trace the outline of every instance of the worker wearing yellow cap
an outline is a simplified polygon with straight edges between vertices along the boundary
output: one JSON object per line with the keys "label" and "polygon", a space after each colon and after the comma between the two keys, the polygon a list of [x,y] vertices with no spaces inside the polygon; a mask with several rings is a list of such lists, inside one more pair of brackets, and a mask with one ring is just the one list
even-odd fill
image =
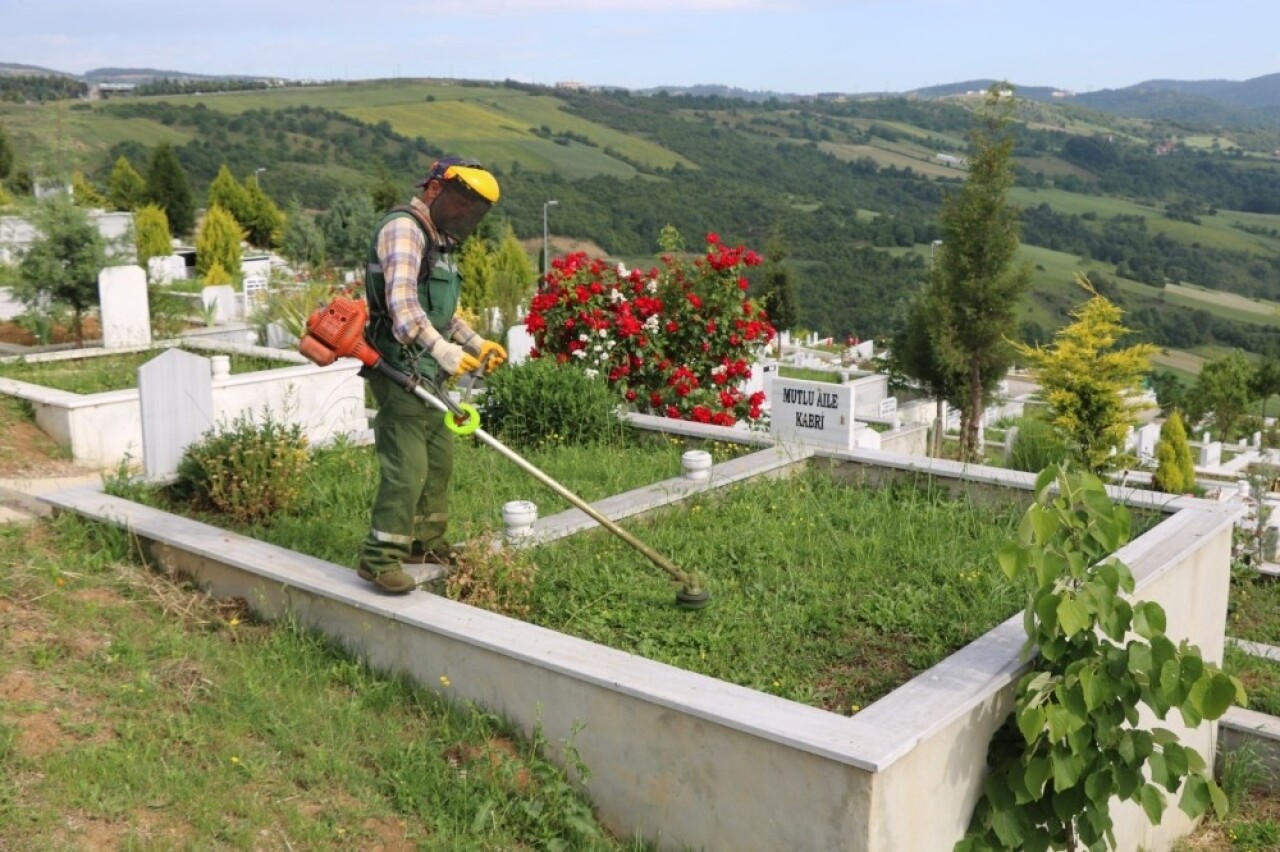
{"label": "worker wearing yellow cap", "polygon": [[[378,223],[369,252],[365,286],[370,316],[366,336],[388,364],[405,373],[431,379],[441,372],[454,376],[476,370],[483,361],[488,372],[507,360],[504,347],[479,335],[457,316],[461,283],[455,259],[456,251],[500,197],[496,179],[476,161],[448,156],[435,162],[426,177],[418,183],[422,193],[405,205],[394,208]],[[453,466],[453,437],[444,424],[445,413],[431,408],[380,372],[364,370],[378,408],[372,429],[381,473],[371,512],[371,528],[361,547],[359,575],[386,593],[403,594],[415,588],[415,579],[403,569],[405,564],[451,564],[455,556],[444,537],[448,521],[447,492]]]}

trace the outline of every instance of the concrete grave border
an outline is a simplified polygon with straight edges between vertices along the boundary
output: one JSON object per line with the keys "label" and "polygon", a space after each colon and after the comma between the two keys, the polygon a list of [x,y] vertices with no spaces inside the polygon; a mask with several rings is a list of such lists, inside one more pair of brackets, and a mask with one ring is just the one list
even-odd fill
{"label": "concrete grave border", "polygon": [[[569,741],[593,775],[585,787],[604,824],[621,837],[640,835],[661,848],[752,849],[949,850],[963,832],[983,782],[987,743],[1012,706],[1012,686],[1023,670],[1021,616],[1014,617],[850,718],[678,669],[428,594],[394,598],[378,595],[349,569],[116,498],[88,486],[41,497],[55,507],[125,527],[140,539],[158,566],[191,576],[214,595],[242,597],[266,619],[289,615],[339,641],[378,669],[403,673],[455,700],[476,703],[528,733],[539,727],[554,749]],[[1175,640],[1186,637],[1212,661],[1222,660],[1233,522],[1242,507],[1133,490],[1112,490],[1116,498],[1172,514],[1117,554],[1134,570],[1138,597],[1164,605]],[[924,474],[960,487],[1029,491],[1034,477],[1010,471],[862,450],[821,455],[822,462],[850,476],[877,479]],[[631,505],[645,511],[750,475],[784,475],[798,460],[775,448],[714,467],[710,483],[669,480],[610,500],[610,516]],[[1193,827],[1175,805],[1154,828],[1136,806],[1115,807],[1117,848],[1166,848]],[[1175,715],[1161,722],[1211,761],[1218,731],[1211,723],[1187,732]],[[578,524],[554,516],[543,520],[546,531]]]}

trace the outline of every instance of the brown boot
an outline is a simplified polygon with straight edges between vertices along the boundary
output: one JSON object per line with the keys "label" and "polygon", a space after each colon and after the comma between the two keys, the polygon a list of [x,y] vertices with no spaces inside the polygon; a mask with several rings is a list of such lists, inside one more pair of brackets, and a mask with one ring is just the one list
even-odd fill
{"label": "brown boot", "polygon": [[360,578],[371,583],[381,591],[391,594],[405,594],[415,589],[417,583],[412,576],[400,569],[392,569],[375,573],[363,564],[357,568],[357,573]]}

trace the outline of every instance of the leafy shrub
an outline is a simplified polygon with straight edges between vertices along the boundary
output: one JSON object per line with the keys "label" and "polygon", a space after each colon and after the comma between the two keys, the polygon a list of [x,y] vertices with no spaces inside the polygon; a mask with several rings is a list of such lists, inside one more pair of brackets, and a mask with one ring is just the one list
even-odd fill
{"label": "leafy shrub", "polygon": [[533,447],[549,443],[579,444],[607,443],[618,439],[625,428],[615,411],[619,401],[601,379],[588,377],[582,368],[569,364],[558,364],[548,359],[533,359],[518,365],[501,367],[486,378],[487,390],[483,405],[483,421],[487,430],[512,444]]}
{"label": "leafy shrub", "polygon": [[244,415],[205,433],[201,440],[188,448],[178,466],[176,490],[196,503],[213,509],[241,522],[267,521],[276,514],[287,512],[300,496],[303,476],[311,461],[306,438],[298,424],[281,424],[265,411],[259,423]]}
{"label": "leafy shrub", "polygon": [[1018,429],[1009,458],[1009,468],[1029,472],[1037,472],[1049,466],[1063,461],[1069,455],[1065,443],[1052,425],[1045,421],[1033,418],[1024,418],[1016,424]]}
{"label": "leafy shrub", "polygon": [[1196,484],[1194,465],[1182,419],[1178,411],[1174,410],[1162,426],[1160,436],[1155,449],[1157,468],[1153,476],[1153,487],[1162,492],[1180,494],[1192,491]]}
{"label": "leafy shrub", "polygon": [[764,313],[747,296],[746,268],[763,262],[757,253],[722,244],[716,234],[707,234],[705,255],[691,262],[670,254],[662,256],[662,269],[631,270],[577,253],[553,260],[552,269],[531,301],[526,327],[535,339],[534,358],[546,356],[561,364],[577,362],[607,378],[608,385],[639,410],[674,418],[729,426],[742,419],[757,421],[761,416],[764,393],[744,394],[739,385],[750,377],[754,351],[768,344],[775,332]]}

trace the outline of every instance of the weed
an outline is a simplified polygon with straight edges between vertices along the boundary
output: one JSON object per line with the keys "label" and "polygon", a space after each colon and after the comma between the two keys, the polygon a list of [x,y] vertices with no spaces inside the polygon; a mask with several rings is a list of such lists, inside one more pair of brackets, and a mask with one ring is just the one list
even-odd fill
{"label": "weed", "polygon": [[450,598],[518,618],[527,618],[530,612],[537,569],[527,555],[510,548],[491,549],[481,536],[465,547],[459,558],[459,565],[445,580],[445,593]]}
{"label": "weed", "polygon": [[264,410],[258,422],[245,415],[210,431],[186,450],[178,466],[176,487],[177,491],[240,522],[266,521],[278,514],[288,512],[301,495],[303,476],[310,462],[306,438],[298,424],[281,424],[269,410]]}
{"label": "weed", "polygon": [[1270,778],[1270,774],[1255,745],[1246,742],[1235,749],[1223,753],[1217,767],[1219,785],[1227,796],[1230,813],[1236,813],[1249,793],[1265,784]]}

